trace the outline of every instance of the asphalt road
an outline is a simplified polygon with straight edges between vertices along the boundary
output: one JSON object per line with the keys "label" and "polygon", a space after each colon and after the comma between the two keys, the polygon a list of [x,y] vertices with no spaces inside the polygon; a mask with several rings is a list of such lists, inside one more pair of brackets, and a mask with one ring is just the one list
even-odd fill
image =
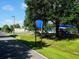
{"label": "asphalt road", "polygon": [[[4,37],[6,38],[2,37],[0,39],[0,59],[45,59],[45,58],[32,50],[27,47],[26,44],[23,43],[23,42],[15,40],[11,37]],[[0,31],[0,36],[6,36],[6,34],[5,33]]]}
{"label": "asphalt road", "polygon": [[0,36],[7,36],[4,32],[0,31]]}
{"label": "asphalt road", "polygon": [[3,40],[13,40],[16,39],[8,35],[4,32],[0,31],[0,41]]}

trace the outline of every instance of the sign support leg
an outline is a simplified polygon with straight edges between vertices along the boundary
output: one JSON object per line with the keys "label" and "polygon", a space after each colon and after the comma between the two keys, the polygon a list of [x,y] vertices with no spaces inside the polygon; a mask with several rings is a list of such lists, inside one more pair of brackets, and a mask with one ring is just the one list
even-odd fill
{"label": "sign support leg", "polygon": [[36,36],[36,27],[35,29],[35,46],[36,44],[37,39]]}
{"label": "sign support leg", "polygon": [[41,49],[42,47],[42,28],[41,30]]}

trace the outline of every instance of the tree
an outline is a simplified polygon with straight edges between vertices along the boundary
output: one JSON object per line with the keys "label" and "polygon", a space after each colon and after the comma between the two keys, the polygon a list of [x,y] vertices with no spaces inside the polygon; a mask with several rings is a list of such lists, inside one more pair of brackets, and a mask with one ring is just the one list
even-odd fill
{"label": "tree", "polygon": [[19,24],[15,24],[15,28],[20,28],[20,25]]}
{"label": "tree", "polygon": [[14,28],[20,28],[20,25],[19,24],[15,24],[14,26],[13,24]]}
{"label": "tree", "polygon": [[10,29],[8,25],[4,25],[2,29],[2,31],[6,32],[10,32]]}
{"label": "tree", "polygon": [[[75,18],[74,11],[75,10],[74,5],[76,4],[73,4],[77,1],[75,0],[52,0],[54,1],[50,0],[49,1],[50,5],[49,9],[50,7],[49,12],[46,13],[50,13],[47,15],[50,15],[49,18],[52,18],[50,19],[54,18],[56,23],[55,22],[56,26],[56,36],[59,37],[59,24],[62,23],[69,22],[69,21],[74,19]],[[51,10],[52,14],[50,12]],[[53,8],[52,9],[52,7],[53,7]],[[51,16],[52,17],[50,17],[50,16]]]}
{"label": "tree", "polygon": [[10,30],[12,33],[14,29],[13,25],[10,25]]}
{"label": "tree", "polygon": [[[34,0],[25,0],[25,2],[28,6],[28,8],[26,10],[26,15],[24,23],[25,26],[29,26],[30,29],[30,26],[34,27],[35,23],[36,20],[40,18],[43,18],[44,21],[45,17],[45,11],[44,13],[45,9],[43,6],[44,4],[43,5],[43,0],[38,0],[40,1]],[[40,5],[40,3],[41,3],[41,4]],[[45,22],[46,22],[46,21],[45,20]],[[29,25],[29,23],[30,23],[30,24]]]}
{"label": "tree", "polygon": [[1,28],[0,26],[0,30],[1,32]]}
{"label": "tree", "polygon": [[76,15],[73,14],[75,14],[74,10],[75,10],[74,6],[76,2],[76,0],[25,0],[25,2],[28,6],[28,9],[27,7],[28,10],[26,10],[27,17],[26,20],[27,18],[30,22],[30,24],[36,22],[34,21],[40,18],[42,18],[44,22],[45,25],[47,21],[48,20],[49,20],[53,21],[54,19],[56,26],[56,35],[58,39],[59,37],[59,24],[62,23],[68,22],[73,19],[74,19]]}
{"label": "tree", "polygon": [[[74,19],[70,21],[70,23],[76,25],[76,27],[78,31],[79,34],[79,1],[77,0],[76,1],[76,2],[74,6],[75,10],[73,11],[75,12],[74,15],[75,15]],[[73,17],[73,16],[72,15],[72,17]]]}

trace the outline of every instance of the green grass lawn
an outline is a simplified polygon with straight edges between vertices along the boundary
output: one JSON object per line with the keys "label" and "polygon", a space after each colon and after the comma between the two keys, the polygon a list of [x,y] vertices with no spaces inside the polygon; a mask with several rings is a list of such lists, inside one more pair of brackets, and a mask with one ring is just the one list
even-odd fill
{"label": "green grass lawn", "polygon": [[27,34],[20,34],[20,35],[15,38],[17,38],[22,41],[31,48],[42,54],[48,58],[49,59],[79,59],[79,39],[71,40],[64,40],[58,41],[46,39],[43,39],[43,48],[40,48],[40,41],[39,43],[40,39],[38,36],[37,42],[38,42],[36,46],[35,47],[34,41],[35,43],[34,36],[33,35]]}

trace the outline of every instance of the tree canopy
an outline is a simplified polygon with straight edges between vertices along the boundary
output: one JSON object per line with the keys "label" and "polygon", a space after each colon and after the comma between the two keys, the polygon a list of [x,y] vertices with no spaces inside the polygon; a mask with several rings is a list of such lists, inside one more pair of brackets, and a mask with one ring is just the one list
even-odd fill
{"label": "tree canopy", "polygon": [[79,6],[78,8],[79,4],[77,0],[25,0],[25,4],[26,3],[28,7],[26,9],[26,16],[25,20],[26,20],[28,21],[24,23],[28,23],[29,20],[29,24],[28,25],[36,22],[34,21],[40,18],[43,18],[43,21],[46,22],[49,20],[53,21],[54,19],[56,26],[56,31],[58,35],[59,28],[59,24],[62,23],[70,23],[70,20],[72,20],[77,17],[79,10]]}
{"label": "tree canopy", "polygon": [[20,28],[20,25],[19,24],[15,24],[14,27],[16,28]]}
{"label": "tree canopy", "polygon": [[[76,5],[76,0],[25,0],[25,2],[27,4],[28,7],[27,6],[26,13],[27,15],[26,15],[27,17],[26,18],[28,18],[33,21],[39,18],[44,17],[45,18],[45,21],[47,19],[47,20],[52,20],[53,18],[60,18],[60,19],[63,19],[64,18],[64,19],[67,19],[70,20],[73,19],[76,16],[74,15],[74,10],[75,10],[74,5]],[[77,7],[77,6],[76,6]],[[77,9],[78,9],[78,8]],[[74,16],[74,17],[73,17]]]}
{"label": "tree canopy", "polygon": [[8,25],[4,25],[2,29],[2,31],[6,32],[10,32],[10,29]]}

